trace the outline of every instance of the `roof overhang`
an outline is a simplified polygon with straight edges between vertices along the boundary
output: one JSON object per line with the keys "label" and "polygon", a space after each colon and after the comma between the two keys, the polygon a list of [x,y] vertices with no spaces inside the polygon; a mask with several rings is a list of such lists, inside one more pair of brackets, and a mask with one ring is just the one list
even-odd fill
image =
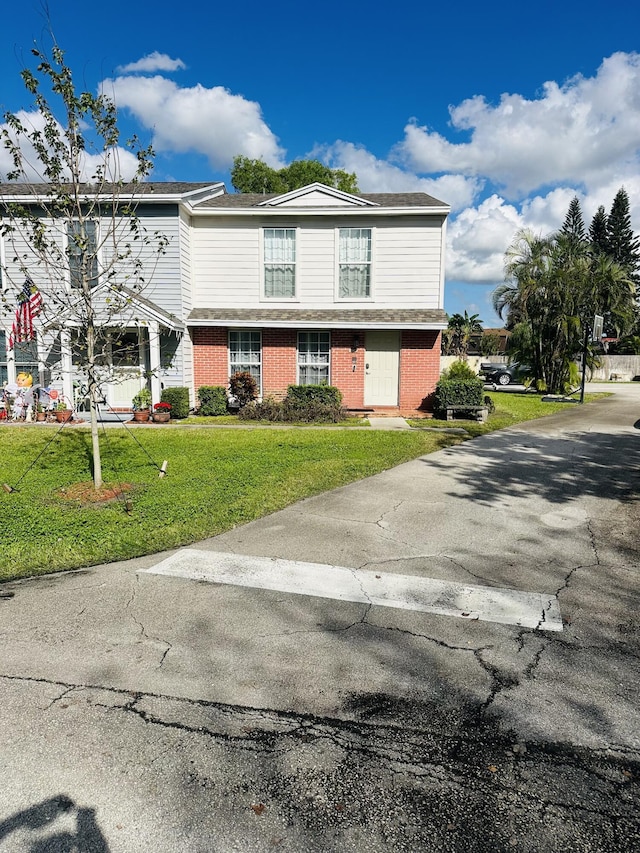
{"label": "roof overhang", "polygon": [[318,329],[336,329],[343,328],[363,330],[424,330],[439,331],[448,327],[445,311],[437,310],[406,309],[397,311],[374,309],[352,310],[323,310],[316,311],[289,309],[278,310],[270,309],[194,309],[187,318],[186,324],[189,327],[263,328]]}

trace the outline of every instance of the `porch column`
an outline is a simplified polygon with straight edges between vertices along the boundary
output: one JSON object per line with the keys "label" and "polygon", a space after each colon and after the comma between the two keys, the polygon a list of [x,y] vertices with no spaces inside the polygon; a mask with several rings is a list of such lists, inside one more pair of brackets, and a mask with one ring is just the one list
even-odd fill
{"label": "porch column", "polygon": [[152,399],[154,404],[160,401],[161,393],[161,388],[160,369],[161,365],[160,356],[160,341],[159,324],[155,321],[151,321],[148,326],[150,366]]}
{"label": "porch column", "polygon": [[71,335],[69,330],[63,328],[60,333],[61,356],[60,360],[61,364],[63,393],[66,402],[72,407],[74,402],[73,388],[72,365]]}
{"label": "porch column", "polygon": [[[14,349],[7,349],[6,357],[7,359],[7,380],[9,384],[16,384],[16,377],[15,354]],[[8,342],[9,333],[6,332],[6,338]]]}

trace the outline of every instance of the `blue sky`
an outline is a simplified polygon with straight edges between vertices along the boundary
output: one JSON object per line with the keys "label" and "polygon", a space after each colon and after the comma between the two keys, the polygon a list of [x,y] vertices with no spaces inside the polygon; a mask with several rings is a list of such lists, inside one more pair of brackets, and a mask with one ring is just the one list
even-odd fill
{"label": "blue sky", "polygon": [[[634,230],[640,230],[640,5],[629,0],[606,3],[540,0],[535,6],[502,2],[427,4],[423,1],[375,6],[326,0],[323,4],[244,2],[225,4],[193,0],[186,6],[161,0],[149,5],[114,0],[104,5],[48,0],[51,26],[80,86],[94,91],[101,83],[119,104],[122,130],[153,141],[157,154],[154,178],[161,180],[228,181],[234,154],[264,159],[275,167],[310,156],[357,174],[361,191],[426,191],[452,205],[448,229],[446,310],[477,312],[488,327],[499,323],[491,308],[491,292],[502,279],[503,254],[516,231],[524,226],[545,234],[560,227],[572,196],[580,197],[587,226],[600,203],[608,210],[618,188],[624,184],[630,197]],[[0,109],[14,111],[33,108],[18,75],[34,42],[48,45],[46,15],[40,0],[28,0],[5,8],[0,36]],[[0,174],[7,167],[0,153]]]}

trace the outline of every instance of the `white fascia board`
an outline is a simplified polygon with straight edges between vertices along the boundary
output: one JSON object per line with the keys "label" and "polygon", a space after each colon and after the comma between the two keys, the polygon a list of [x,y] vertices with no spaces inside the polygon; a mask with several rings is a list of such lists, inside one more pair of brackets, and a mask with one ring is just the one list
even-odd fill
{"label": "white fascia board", "polygon": [[302,216],[306,218],[319,217],[369,217],[422,215],[447,217],[451,209],[448,205],[439,207],[367,208],[294,208],[290,207],[282,208],[220,208],[210,209],[192,208],[190,211],[194,217],[204,216],[235,217],[257,216],[263,219],[267,216],[284,218],[296,216]]}

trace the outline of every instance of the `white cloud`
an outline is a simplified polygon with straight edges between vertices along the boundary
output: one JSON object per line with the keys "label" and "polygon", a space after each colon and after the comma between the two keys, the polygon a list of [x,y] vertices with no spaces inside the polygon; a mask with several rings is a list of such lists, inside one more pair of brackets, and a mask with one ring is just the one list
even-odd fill
{"label": "white cloud", "polygon": [[118,67],[117,71],[121,74],[141,72],[146,73],[152,73],[158,71],[170,72],[186,69],[186,65],[181,59],[173,59],[167,55],[154,51],[135,62],[122,66]]}
{"label": "white cloud", "polygon": [[524,226],[524,221],[518,209],[498,196],[494,195],[484,201],[476,208],[467,208],[449,223],[448,231],[447,266],[447,279],[484,284],[501,282],[503,278],[504,253],[516,232]]}
{"label": "white cloud", "polygon": [[[88,139],[88,147],[83,156],[82,171],[82,180],[91,180],[99,166],[103,168],[108,180],[129,179],[134,176],[138,166],[137,158],[128,150],[117,147],[103,153],[91,154],[90,139]],[[45,182],[41,164],[32,145],[22,135],[19,139],[26,180],[32,182]],[[43,133],[45,125],[44,116],[39,112],[18,111],[16,116],[29,133],[36,131]],[[13,160],[5,146],[0,144],[0,178],[6,180],[6,174],[14,168]],[[65,133],[59,122],[56,129],[61,136]],[[8,126],[0,125],[0,133]],[[15,140],[15,135],[10,131]]]}
{"label": "white cloud", "polygon": [[167,78],[158,75],[151,77],[124,76],[102,82],[102,90],[114,99],[119,109],[126,108],[146,127],[153,131],[153,146],[160,151],[182,152],[193,151],[206,155],[214,169],[229,169],[235,155],[241,154],[253,159],[262,159],[272,167],[282,167],[284,153],[276,138],[263,119],[259,104],[233,94],[223,87],[207,88],[201,85],[183,89]]}
{"label": "white cloud", "polygon": [[470,142],[454,143],[437,133],[413,123],[406,126],[404,140],[397,146],[396,153],[408,167],[418,172],[448,172],[484,177],[503,189],[507,198],[514,199],[546,186],[568,183],[595,189],[615,178],[619,183],[637,174],[640,157],[640,135],[638,131],[640,108],[640,53],[617,53],[604,60],[594,77],[575,76],[562,85],[552,82],[545,83],[540,98],[529,100],[518,94],[504,94],[497,105],[490,105],[482,96],[475,96],[450,109],[453,130],[470,132]]}
{"label": "white cloud", "polygon": [[424,192],[451,205],[453,210],[458,210],[471,204],[482,188],[482,183],[479,179],[466,177],[458,174],[451,174],[433,178],[420,177],[414,173],[406,171],[385,160],[381,160],[365,149],[348,142],[338,141],[332,145],[320,147],[311,152],[310,156],[320,158],[329,163],[332,168],[337,168],[356,173],[359,187],[362,192]]}

